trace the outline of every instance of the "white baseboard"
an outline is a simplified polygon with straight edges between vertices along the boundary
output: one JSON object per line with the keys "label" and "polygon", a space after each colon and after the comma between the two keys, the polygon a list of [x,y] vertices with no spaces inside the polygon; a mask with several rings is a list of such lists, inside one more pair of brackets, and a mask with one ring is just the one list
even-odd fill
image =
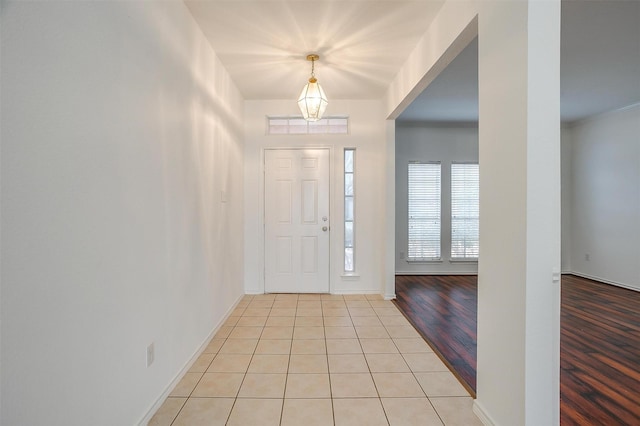
{"label": "white baseboard", "polygon": [[472,272],[468,271],[396,271],[394,275],[417,275],[415,276],[423,275],[427,276],[432,275],[478,275],[477,271]]}
{"label": "white baseboard", "polygon": [[601,282],[607,284],[631,290],[640,292],[640,288],[632,285],[605,279],[601,277],[595,276],[574,271],[568,272],[568,273],[576,276],[588,279]]}
{"label": "white baseboard", "polygon": [[156,412],[165,401],[173,389],[189,370],[206,348],[210,341],[220,329],[225,322],[229,319],[230,315],[244,296],[244,294],[240,296],[210,333],[191,357],[168,385],[156,401],[150,408],[142,419],[138,422],[138,426],[146,426]]}
{"label": "white baseboard", "polygon": [[396,299],[396,294],[394,293],[390,294],[385,294],[384,296],[384,300],[392,300]]}
{"label": "white baseboard", "polygon": [[477,417],[478,417],[484,426],[496,426],[496,424],[491,418],[486,411],[480,402],[476,398],[473,403],[472,410]]}
{"label": "white baseboard", "polygon": [[336,290],[328,294],[343,295],[350,295],[371,294],[380,294],[380,290],[372,290],[357,289],[355,290]]}

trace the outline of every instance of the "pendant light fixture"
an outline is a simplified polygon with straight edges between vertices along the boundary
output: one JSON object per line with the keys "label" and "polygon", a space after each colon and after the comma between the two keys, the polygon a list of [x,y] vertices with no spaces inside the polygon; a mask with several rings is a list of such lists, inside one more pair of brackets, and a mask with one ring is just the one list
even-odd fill
{"label": "pendant light fixture", "polygon": [[323,90],[314,75],[314,64],[316,60],[319,60],[319,55],[315,54],[310,54],[305,58],[312,63],[311,70],[311,75],[306,85],[304,86],[302,91],[298,100],[298,105],[302,113],[305,120],[310,121],[316,121],[321,119],[328,104],[326,96]]}

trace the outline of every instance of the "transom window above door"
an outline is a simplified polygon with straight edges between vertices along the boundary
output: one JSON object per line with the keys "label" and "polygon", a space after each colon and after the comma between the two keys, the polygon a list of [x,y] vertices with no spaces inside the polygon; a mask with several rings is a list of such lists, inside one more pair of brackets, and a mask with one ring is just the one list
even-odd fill
{"label": "transom window above door", "polygon": [[290,117],[267,117],[267,135],[284,135],[289,134],[293,135],[316,134],[348,134],[349,126],[349,118],[345,116],[336,116],[326,117],[316,121],[307,121],[301,116],[294,116]]}

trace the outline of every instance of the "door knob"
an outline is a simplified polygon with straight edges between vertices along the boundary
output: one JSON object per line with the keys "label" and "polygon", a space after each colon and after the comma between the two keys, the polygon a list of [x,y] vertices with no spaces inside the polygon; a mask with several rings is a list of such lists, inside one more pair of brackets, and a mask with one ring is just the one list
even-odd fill
{"label": "door knob", "polygon": [[327,226],[323,226],[322,229],[325,233],[328,229],[328,227]]}

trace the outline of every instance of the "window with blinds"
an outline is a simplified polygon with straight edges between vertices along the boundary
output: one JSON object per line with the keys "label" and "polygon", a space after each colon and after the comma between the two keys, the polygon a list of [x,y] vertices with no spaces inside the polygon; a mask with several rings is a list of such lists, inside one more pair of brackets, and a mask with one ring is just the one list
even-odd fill
{"label": "window with blinds", "polygon": [[441,255],[440,241],[441,237],[441,165],[438,161],[428,163],[408,163],[408,250],[407,259],[415,261],[440,259]]}
{"label": "window with blinds", "polygon": [[452,163],[451,168],[451,227],[452,231],[451,240],[451,259],[477,259],[479,254],[479,164],[470,164]]}

